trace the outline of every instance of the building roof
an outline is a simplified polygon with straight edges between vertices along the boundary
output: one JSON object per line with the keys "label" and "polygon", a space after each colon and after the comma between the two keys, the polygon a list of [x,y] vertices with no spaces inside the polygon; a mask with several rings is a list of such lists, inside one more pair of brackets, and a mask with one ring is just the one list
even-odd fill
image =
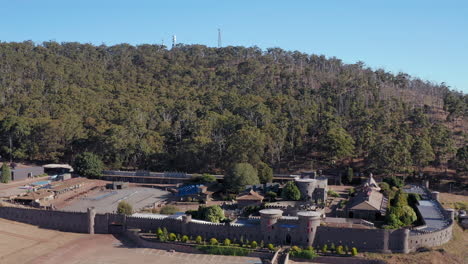
{"label": "building roof", "polygon": [[371,187],[372,188],[378,191],[382,190],[381,189],[373,177],[372,173],[370,174],[368,179],[364,185],[365,186]]}
{"label": "building roof", "polygon": [[363,191],[359,192],[352,198],[348,204],[348,210],[360,210],[379,211],[384,214],[387,207],[387,200],[382,193],[379,192],[372,188],[365,188]]}
{"label": "building roof", "polygon": [[240,194],[236,197],[236,200],[249,200],[262,201],[264,198],[265,197],[252,190],[250,190],[250,191],[246,193]]}
{"label": "building roof", "polygon": [[69,169],[71,173],[72,171],[73,173],[73,168],[68,164],[46,164],[48,165],[44,165],[43,168],[50,168],[48,169],[57,168],[62,168]]}

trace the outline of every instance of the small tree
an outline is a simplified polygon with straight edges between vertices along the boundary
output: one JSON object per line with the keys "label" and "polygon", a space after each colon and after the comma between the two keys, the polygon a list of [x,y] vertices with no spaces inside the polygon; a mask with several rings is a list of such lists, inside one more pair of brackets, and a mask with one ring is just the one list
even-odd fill
{"label": "small tree", "polygon": [[276,250],[275,249],[274,245],[270,243],[267,245],[267,248],[272,251]]}
{"label": "small tree", "polygon": [[167,205],[163,207],[162,207],[160,211],[160,214],[169,215],[175,215],[173,214],[177,213],[178,209],[175,206]]}
{"label": "small tree", "polygon": [[352,249],[352,256],[356,256],[358,253],[357,249],[354,247]]}
{"label": "small tree", "polygon": [[215,238],[211,238],[210,241],[210,245],[217,245],[218,244],[218,240]]}
{"label": "small tree", "polygon": [[260,183],[267,183],[272,182],[273,178],[273,172],[272,168],[267,165],[266,163],[262,162],[261,161],[258,165],[258,170],[257,168],[258,174],[258,178],[259,176]]}
{"label": "small tree", "polygon": [[231,245],[231,241],[230,240],[226,238],[223,243],[224,246],[230,246]]}
{"label": "small tree", "polygon": [[251,247],[254,248],[254,249],[258,247],[258,245],[256,241],[252,241],[251,243]]}
{"label": "small tree", "polygon": [[288,181],[290,182],[287,182],[283,189],[282,193],[282,197],[285,199],[290,200],[297,201],[301,199],[301,195],[300,191],[296,185],[293,181]]}
{"label": "small tree", "polygon": [[349,247],[346,245],[344,249],[345,253],[348,254],[349,252]]}
{"label": "small tree", "polygon": [[76,157],[74,165],[74,167],[79,175],[85,177],[89,177],[94,178],[102,176],[103,164],[100,158],[96,155],[92,153],[88,152],[84,152]]}
{"label": "small tree", "polygon": [[330,249],[333,254],[335,251],[335,247],[334,243],[332,243]]}
{"label": "small tree", "polygon": [[117,213],[120,214],[131,215],[133,211],[132,206],[128,203],[125,201],[120,201],[117,208]]}
{"label": "small tree", "polygon": [[348,183],[351,183],[353,179],[354,175],[353,168],[349,167],[348,169],[347,178]]}
{"label": "small tree", "polygon": [[324,246],[323,244],[322,251],[323,253],[327,253],[328,249],[328,247],[326,243]]}
{"label": "small tree", "polygon": [[264,248],[265,244],[264,246],[264,242],[262,239],[260,243],[260,248]]}
{"label": "small tree", "polygon": [[156,232],[157,236],[159,237],[163,235],[163,232],[161,228],[159,226]]}
{"label": "small tree", "polygon": [[181,241],[185,243],[187,243],[189,241],[189,237],[186,235],[182,236],[182,237]]}
{"label": "small tree", "polygon": [[2,183],[6,183],[10,182],[11,178],[11,172],[9,166],[4,162],[2,166],[2,170],[1,181]]}
{"label": "small tree", "polygon": [[202,244],[203,240],[201,236],[197,236],[195,240],[196,243],[198,244]]}

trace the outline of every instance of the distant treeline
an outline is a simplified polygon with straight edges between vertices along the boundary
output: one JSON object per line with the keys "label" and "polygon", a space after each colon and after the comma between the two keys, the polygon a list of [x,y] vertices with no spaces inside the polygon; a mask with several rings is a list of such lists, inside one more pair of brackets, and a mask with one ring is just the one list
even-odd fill
{"label": "distant treeline", "polygon": [[[23,160],[72,162],[77,154],[87,151],[96,153],[109,168],[130,167],[160,171],[214,172],[233,163],[247,162],[258,168],[266,163],[276,170],[291,168],[296,164],[331,166],[354,158],[364,158],[366,168],[389,173],[412,171],[429,164],[440,166],[452,160],[451,165],[463,170],[463,159],[467,156],[465,131],[455,133],[447,123],[467,119],[468,96],[452,91],[443,84],[435,84],[412,78],[403,72],[395,75],[380,69],[372,70],[362,63],[345,64],[339,59],[282,50],[278,48],[268,49],[238,47],[210,48],[198,45],[180,45],[170,50],[158,45],[132,45],[96,46],[89,44],[45,42],[39,45],[29,42],[19,43],[0,43],[0,153],[3,159]],[[436,112],[446,110],[444,118],[437,118]]]}

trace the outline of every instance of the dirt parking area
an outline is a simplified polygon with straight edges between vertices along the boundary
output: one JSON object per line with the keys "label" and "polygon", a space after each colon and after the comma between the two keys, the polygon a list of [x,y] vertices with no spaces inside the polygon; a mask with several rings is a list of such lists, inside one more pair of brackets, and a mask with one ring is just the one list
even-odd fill
{"label": "dirt parking area", "polygon": [[112,264],[143,263],[153,263],[176,264],[180,263],[241,264],[261,264],[260,258],[227,256],[219,256],[199,254],[191,254],[176,252],[173,253],[162,250],[130,247],[122,244],[118,239],[111,235],[92,235],[71,233],[48,230],[25,224],[2,219],[0,219],[0,263],[5,264],[17,264],[21,263],[30,264]]}

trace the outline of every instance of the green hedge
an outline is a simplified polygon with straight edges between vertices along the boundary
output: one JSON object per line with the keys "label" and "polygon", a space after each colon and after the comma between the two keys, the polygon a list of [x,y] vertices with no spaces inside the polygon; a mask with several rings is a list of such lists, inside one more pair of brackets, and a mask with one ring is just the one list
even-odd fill
{"label": "green hedge", "polygon": [[214,246],[209,245],[205,246],[197,246],[196,248],[205,253],[215,255],[221,255],[240,256],[247,256],[250,251],[250,250],[243,248],[234,247],[220,246]]}

